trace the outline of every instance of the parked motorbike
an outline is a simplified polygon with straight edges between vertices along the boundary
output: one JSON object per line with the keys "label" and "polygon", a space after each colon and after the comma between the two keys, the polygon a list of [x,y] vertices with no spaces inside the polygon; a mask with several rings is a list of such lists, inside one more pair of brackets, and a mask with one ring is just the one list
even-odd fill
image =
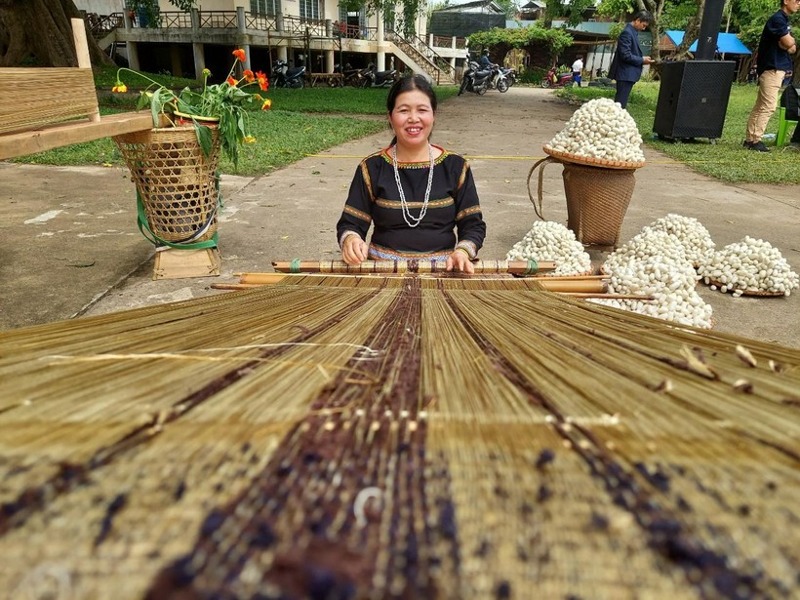
{"label": "parked motorbike", "polygon": [[479,95],[485,94],[490,85],[493,73],[493,69],[481,69],[479,64],[473,61],[469,61],[468,66],[463,75],[460,89],[457,95],[462,95],[465,91],[473,92]]}
{"label": "parked motorbike", "polygon": [[500,67],[500,69],[503,73],[508,83],[509,87],[513,86],[516,82],[517,75],[516,70],[512,68]]}
{"label": "parked motorbike", "polygon": [[568,72],[557,74],[556,66],[551,68],[542,80],[541,87],[546,88],[557,88],[572,85],[573,82],[572,73]]}
{"label": "parked motorbike", "polygon": [[491,68],[492,73],[489,82],[489,89],[497,89],[499,92],[503,93],[507,92],[509,88],[509,84],[504,72],[500,66],[495,64]]}
{"label": "parked motorbike", "polygon": [[306,66],[289,68],[286,61],[279,59],[275,64],[272,71],[270,82],[274,87],[289,88],[303,88],[305,83]]}
{"label": "parked motorbike", "polygon": [[362,87],[389,87],[395,82],[398,77],[398,73],[396,69],[392,69],[381,71],[377,71],[375,64],[370,63],[367,68],[362,71],[362,76],[365,82]]}
{"label": "parked motorbike", "polygon": [[334,72],[342,74],[343,78],[336,83],[342,86],[364,87],[364,78],[361,72],[365,69],[354,68],[348,63],[345,64],[343,68],[338,62],[334,67]]}

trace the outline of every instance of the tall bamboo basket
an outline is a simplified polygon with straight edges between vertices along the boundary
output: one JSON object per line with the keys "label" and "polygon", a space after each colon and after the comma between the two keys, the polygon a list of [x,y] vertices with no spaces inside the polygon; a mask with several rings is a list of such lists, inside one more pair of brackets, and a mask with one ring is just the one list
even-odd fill
{"label": "tall bamboo basket", "polygon": [[220,156],[219,132],[212,128],[213,142],[209,156],[204,155],[193,127],[176,127],[172,128],[159,128],[122,135],[114,138],[130,170],[143,204],[148,226],[155,237],[172,244],[188,244],[205,241],[212,238],[217,229],[218,185],[216,173]]}
{"label": "tall bamboo basket", "polygon": [[[529,173],[528,182],[529,195],[539,218],[544,219],[541,208],[542,204],[543,170],[547,163],[554,162],[564,165],[562,175],[567,203],[568,225],[581,243],[588,245],[617,247],[621,227],[635,187],[635,170],[644,166],[644,162],[633,163],[589,158],[552,150],[545,146],[548,156],[535,164]],[[530,179],[539,166],[538,209],[530,189]]]}

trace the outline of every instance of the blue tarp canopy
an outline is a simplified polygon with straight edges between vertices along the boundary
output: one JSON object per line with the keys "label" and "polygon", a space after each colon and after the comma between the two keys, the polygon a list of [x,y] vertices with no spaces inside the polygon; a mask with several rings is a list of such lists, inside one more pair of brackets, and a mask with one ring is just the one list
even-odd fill
{"label": "blue tarp canopy", "polygon": [[[752,53],[739,39],[736,34],[730,33],[719,33],[717,41],[717,52],[727,54],[741,54],[748,55]],[[665,33],[676,47],[681,44],[685,32],[677,30],[669,30]],[[697,41],[695,40],[688,50],[695,53],[697,49]]]}

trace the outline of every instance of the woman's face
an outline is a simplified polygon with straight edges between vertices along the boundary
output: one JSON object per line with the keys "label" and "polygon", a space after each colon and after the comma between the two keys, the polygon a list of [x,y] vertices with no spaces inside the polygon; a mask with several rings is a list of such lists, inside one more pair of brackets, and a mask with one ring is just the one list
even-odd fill
{"label": "woman's face", "polygon": [[427,144],[434,124],[434,113],[429,98],[424,92],[417,90],[412,90],[401,94],[397,96],[394,108],[389,115],[389,121],[397,139],[398,145],[409,146],[415,146]]}

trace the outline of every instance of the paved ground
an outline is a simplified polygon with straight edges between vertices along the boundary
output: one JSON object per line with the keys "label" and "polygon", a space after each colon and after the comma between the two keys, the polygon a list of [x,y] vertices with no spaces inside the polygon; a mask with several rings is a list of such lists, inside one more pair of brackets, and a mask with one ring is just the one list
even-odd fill
{"label": "paved ground", "polygon": [[[334,230],[357,160],[388,142],[388,131],[339,146],[269,175],[255,178],[223,177],[225,205],[219,224],[223,274],[219,277],[152,281],[153,248],[136,230],[134,188],[123,168],[63,168],[0,164],[0,231],[4,242],[0,252],[0,329],[33,325],[83,314],[97,314],[217,293],[209,288],[213,282],[234,282],[239,271],[271,271],[271,260],[338,258]],[[470,157],[489,231],[482,257],[503,259],[507,250],[527,232],[536,218],[528,196],[525,177],[536,159],[543,156],[541,147],[560,129],[575,108],[555,100],[551,91],[529,88],[513,88],[506,94],[469,95],[451,99],[440,108],[433,141]],[[795,270],[800,270],[800,189],[796,186],[726,185],[696,173],[658,153],[647,150],[648,165],[637,173],[636,189],[623,226],[623,242],[655,219],[672,211],[700,219],[720,247],[749,235],[766,239],[781,249]],[[713,306],[718,330],[800,347],[800,293],[787,298],[769,299],[738,298],[701,288],[701,293]],[[566,223],[566,207],[559,166],[549,166],[546,172],[544,217]],[[742,161],[759,159],[742,151]]]}

